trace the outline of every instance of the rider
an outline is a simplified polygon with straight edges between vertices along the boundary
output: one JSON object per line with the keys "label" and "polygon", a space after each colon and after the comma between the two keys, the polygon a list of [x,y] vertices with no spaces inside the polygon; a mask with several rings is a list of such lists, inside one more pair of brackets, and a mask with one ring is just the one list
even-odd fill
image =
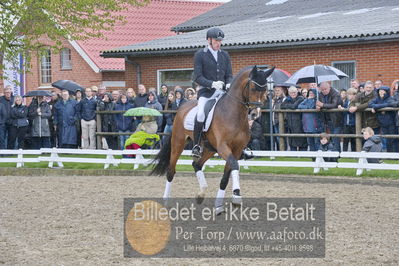
{"label": "rider", "polygon": [[198,92],[198,111],[194,127],[194,146],[191,154],[196,157],[200,157],[202,152],[200,144],[201,135],[204,125],[205,118],[204,107],[209,98],[211,98],[217,90],[228,89],[233,78],[231,62],[229,54],[225,51],[220,49],[224,35],[223,31],[219,28],[215,27],[209,29],[206,34],[206,38],[208,42],[208,46],[197,51],[194,57],[194,81],[199,84],[200,88]]}

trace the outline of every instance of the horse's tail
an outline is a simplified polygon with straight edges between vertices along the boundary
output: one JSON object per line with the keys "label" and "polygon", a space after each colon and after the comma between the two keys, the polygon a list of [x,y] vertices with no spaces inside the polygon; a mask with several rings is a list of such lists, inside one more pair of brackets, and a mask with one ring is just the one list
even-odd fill
{"label": "horse's tail", "polygon": [[169,169],[170,164],[171,150],[171,137],[167,137],[165,138],[165,142],[163,145],[161,149],[152,162],[152,164],[156,163],[156,161],[158,161],[154,168],[152,170],[150,174],[151,175],[156,175],[160,176],[166,174]]}

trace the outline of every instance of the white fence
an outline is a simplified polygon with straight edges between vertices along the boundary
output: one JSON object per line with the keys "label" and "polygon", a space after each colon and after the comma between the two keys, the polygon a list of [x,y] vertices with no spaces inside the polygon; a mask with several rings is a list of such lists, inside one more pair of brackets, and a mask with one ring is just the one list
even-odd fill
{"label": "white fence", "polygon": [[[367,158],[390,159],[399,159],[399,153],[377,153],[355,152],[325,152],[319,151],[315,152],[301,151],[252,151],[256,157],[268,157],[273,160],[268,161],[252,160],[247,161],[243,160],[239,161],[240,166],[246,168],[251,166],[264,167],[301,167],[314,168],[313,173],[319,173],[322,169],[327,170],[330,168],[347,168],[356,169],[356,175],[361,175],[366,170],[376,169],[377,170],[399,170],[399,164],[376,164],[367,162]],[[152,160],[151,155],[156,155],[160,150],[94,150],[72,149],[61,149],[54,148],[50,149],[30,150],[0,150],[3,157],[0,157],[0,163],[16,163],[17,168],[24,166],[24,163],[29,163],[48,162],[48,167],[53,168],[55,163],[60,168],[64,167],[63,163],[67,162],[76,163],[89,163],[104,164],[104,169],[108,169],[111,164],[116,167],[122,164],[131,164],[135,170],[141,165],[147,166]],[[204,167],[212,167],[218,165],[224,165],[225,161],[215,157],[207,161]],[[358,162],[326,162],[325,158],[337,158],[352,158],[358,160]],[[296,161],[276,160],[276,158],[288,158],[314,158],[314,161]],[[177,165],[192,165],[192,159],[179,159]],[[79,156],[80,155],[103,156],[103,158],[90,158]],[[191,155],[191,151],[185,150],[182,155]],[[136,155],[136,158],[126,158],[127,155]],[[125,156],[122,158],[117,158],[114,156]],[[75,155],[71,157],[67,157],[64,155]],[[15,155],[18,157],[6,157]],[[37,157],[32,158],[32,155]]]}

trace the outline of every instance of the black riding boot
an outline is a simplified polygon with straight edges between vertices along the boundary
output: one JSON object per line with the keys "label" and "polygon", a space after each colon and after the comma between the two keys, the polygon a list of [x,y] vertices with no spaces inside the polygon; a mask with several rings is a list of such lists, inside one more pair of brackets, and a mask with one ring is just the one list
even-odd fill
{"label": "black riding boot", "polygon": [[192,150],[192,155],[195,157],[201,157],[202,150],[200,144],[201,137],[204,124],[204,122],[199,122],[196,120],[195,122],[193,136],[194,134],[194,141],[193,139],[194,146]]}

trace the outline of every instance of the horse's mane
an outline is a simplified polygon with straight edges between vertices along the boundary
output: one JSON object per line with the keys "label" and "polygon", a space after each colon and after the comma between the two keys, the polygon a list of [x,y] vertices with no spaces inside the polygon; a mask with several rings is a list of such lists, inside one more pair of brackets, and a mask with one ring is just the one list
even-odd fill
{"label": "horse's mane", "polygon": [[253,66],[249,66],[242,68],[237,75],[235,75],[231,83],[232,86],[235,83],[238,78],[240,78],[243,73],[244,72],[248,71],[248,70],[253,68]]}

